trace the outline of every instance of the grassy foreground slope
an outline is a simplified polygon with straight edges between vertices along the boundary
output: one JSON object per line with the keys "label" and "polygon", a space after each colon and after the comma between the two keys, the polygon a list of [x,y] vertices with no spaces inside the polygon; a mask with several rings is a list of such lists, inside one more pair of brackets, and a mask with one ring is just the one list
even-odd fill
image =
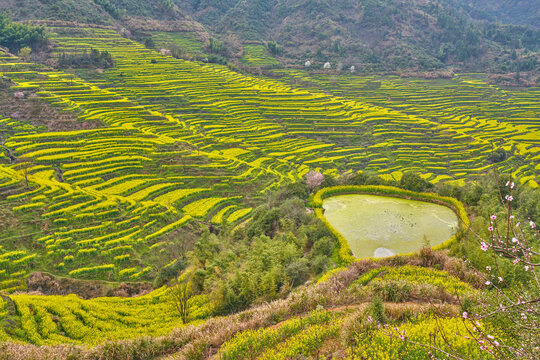
{"label": "grassy foreground slope", "polygon": [[[116,281],[153,279],[159,270],[172,262],[189,245],[173,240],[193,220],[209,223],[235,223],[247,217],[253,207],[263,202],[265,192],[282,184],[299,180],[312,168],[333,176],[344,171],[370,170],[398,179],[404,171],[422,172],[433,184],[442,180],[458,182],[483,172],[490,166],[492,143],[501,144],[508,157],[498,165],[501,172],[512,172],[534,185],[538,170],[538,128],[533,117],[540,104],[531,97],[525,105],[529,115],[519,115],[523,108],[515,105],[503,119],[474,117],[466,109],[471,100],[451,105],[448,97],[429,93],[423,103],[410,100],[422,95],[403,96],[402,105],[365,103],[355,95],[355,85],[350,86],[350,97],[328,95],[316,89],[293,88],[281,82],[260,79],[235,73],[224,67],[180,60],[158,54],[105,29],[53,28],[56,53],[77,53],[94,48],[112,53],[117,65],[103,72],[84,72],[81,78],[65,72],[51,70],[13,58],[3,57],[1,66],[4,76],[17,84],[12,90],[36,95],[65,110],[78,112],[81,120],[101,121],[106,127],[79,131],[49,132],[24,125],[4,141],[4,156],[1,165],[3,202],[16,214],[37,218],[46,225],[23,234],[8,230],[4,232],[0,266],[4,271],[0,289],[10,292],[24,287],[24,276],[34,268],[76,278],[99,278]],[[485,89],[481,81],[463,80],[459,87]],[[477,115],[488,111],[479,102]],[[4,123],[15,125],[17,120],[3,119]],[[397,95],[389,90],[388,97]]]}
{"label": "grassy foreground slope", "polygon": [[[0,345],[0,354],[17,359],[73,358],[96,359],[209,359],[241,359],[285,359],[297,356],[311,357],[332,356],[339,358],[360,358],[364,356],[389,359],[412,353],[419,358],[428,354],[424,348],[406,347],[398,340],[385,336],[386,328],[378,328],[377,324],[390,324],[407,330],[409,336],[417,341],[429,341],[430,332],[435,332],[439,325],[444,331],[466,334],[469,325],[459,319],[458,298],[475,296],[482,288],[480,279],[460,261],[427,251],[422,254],[373,262],[368,260],[356,262],[349,267],[299,289],[286,298],[262,305],[234,315],[207,320],[205,323],[182,327],[165,336],[121,341],[111,341],[89,348],[75,344],[90,343],[101,335],[123,322],[127,325],[134,321],[142,321],[133,308],[133,317],[122,315],[120,309],[110,310],[115,303],[127,312],[127,301],[143,304],[152,297],[124,300],[121,306],[118,299],[98,299],[83,301],[55,303],[53,296],[37,299],[24,295],[12,297],[18,307],[30,301],[35,302],[35,310],[27,313],[20,331],[34,331],[35,343],[55,344],[59,342],[76,343],[56,346],[39,347],[8,342]],[[475,342],[459,338],[451,343],[475,359],[486,359]],[[107,325],[93,310],[101,306],[107,315],[116,310],[120,315]],[[154,334],[167,330],[172,319],[157,313],[154,323],[163,324],[163,328],[149,333]],[[81,334],[93,328],[92,337],[69,337],[73,334]],[[437,336],[436,342],[445,348],[442,338]],[[436,323],[433,315],[445,315]],[[129,333],[119,331],[114,337],[120,337]],[[486,322],[486,329],[493,331],[493,327]],[[151,309],[164,306],[148,304]],[[429,268],[435,265],[443,270]]]}

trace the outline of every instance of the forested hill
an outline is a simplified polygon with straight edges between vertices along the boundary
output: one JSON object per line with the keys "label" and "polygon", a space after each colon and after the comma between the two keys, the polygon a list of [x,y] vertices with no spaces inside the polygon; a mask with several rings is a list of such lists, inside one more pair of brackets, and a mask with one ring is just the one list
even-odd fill
{"label": "forested hill", "polygon": [[540,31],[538,27],[540,0],[523,1],[451,0],[286,0],[158,0],[154,1],[132,0],[0,0],[0,7],[10,12],[14,20],[47,19],[110,25],[131,30],[189,31],[193,29],[222,40],[228,47],[220,54],[230,59],[241,55],[240,44],[248,42],[272,43],[276,45],[269,50],[283,63],[299,65],[308,60],[321,65],[328,61],[342,67],[358,64],[366,71],[382,71],[412,68],[431,70],[452,66],[465,70],[484,71],[499,62],[504,71],[529,71],[537,68],[537,52],[540,47]]}
{"label": "forested hill", "polygon": [[533,26],[531,27],[540,28],[540,0],[442,0],[449,5],[460,8],[466,13],[474,19],[511,24]]}
{"label": "forested hill", "polygon": [[[321,62],[363,63],[370,69],[383,70],[413,67],[417,66],[424,69],[433,69],[452,64],[467,64],[485,69],[495,58],[500,59],[513,49],[523,53],[539,49],[540,33],[530,28],[510,28],[487,22],[477,22],[463,12],[461,7],[447,1],[403,0],[365,0],[361,1],[341,0],[330,1],[322,0],[270,1],[190,1],[192,6],[186,9],[194,18],[221,33],[231,34],[243,40],[275,41],[283,47],[286,57],[296,59],[309,59]],[[532,4],[529,11],[534,12]]]}
{"label": "forested hill", "polygon": [[133,0],[0,0],[0,9],[9,11],[15,20],[60,20],[103,25],[112,25],[129,17],[140,17],[165,20],[183,19],[186,17],[175,4],[172,0],[155,0],[151,1]]}

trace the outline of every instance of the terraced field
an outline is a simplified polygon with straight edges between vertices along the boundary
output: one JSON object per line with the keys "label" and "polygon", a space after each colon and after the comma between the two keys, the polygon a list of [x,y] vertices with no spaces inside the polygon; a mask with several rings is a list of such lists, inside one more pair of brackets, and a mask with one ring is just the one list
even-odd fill
{"label": "terraced field", "polygon": [[[222,66],[179,60],[158,54],[107,29],[52,28],[57,53],[78,53],[91,48],[111,52],[117,65],[98,76],[85,75],[85,79],[5,56],[0,59],[1,73],[16,83],[14,90],[37,95],[57,107],[79,114],[80,121],[100,120],[106,128],[61,132],[47,132],[5,117],[0,124],[10,130],[0,155],[0,189],[3,203],[14,212],[39,219],[44,225],[32,232],[4,231],[0,253],[0,290],[9,292],[24,288],[24,275],[36,268],[75,278],[99,278],[116,281],[152,279],[158,270],[175,259],[169,247],[182,245],[171,240],[191,222],[237,223],[248,217],[252,208],[263,201],[265,192],[285,182],[299,181],[311,168],[332,176],[345,171],[370,170],[398,180],[403,171],[416,171],[432,182],[446,181],[461,183],[465,179],[485,172],[490,166],[492,142],[506,149],[510,158],[499,164],[501,171],[511,172],[535,187],[540,168],[537,88],[524,92],[510,92],[486,85],[472,75],[460,76],[449,85],[443,81],[435,91],[425,89],[421,81],[389,79],[372,92],[373,78],[350,77],[337,84],[329,76],[310,77],[300,72],[287,72],[289,79],[302,78],[336,94],[331,96],[319,90],[292,87],[282,82],[261,79],[236,73]],[[500,111],[496,108],[503,99],[508,104]],[[488,92],[493,94],[491,100],[482,101]]]}
{"label": "terraced field", "polygon": [[[126,299],[111,297],[97,298],[89,300],[83,300],[75,295],[61,296],[17,295],[10,296],[9,301],[0,298],[0,313],[18,315],[0,327],[0,340],[15,339],[24,339],[28,342],[38,345],[65,343],[74,344],[90,344],[94,345],[108,340],[132,338],[144,336],[158,336],[168,334],[175,328],[179,326],[179,320],[174,314],[174,306],[168,300],[168,289],[162,288],[147,295]],[[199,296],[193,299],[191,306],[192,312],[190,320],[195,321],[209,315],[211,308],[203,296]]]}
{"label": "terraced field", "polygon": [[[338,76],[315,74],[309,74],[305,71],[287,70],[275,70],[285,81],[295,83],[299,81],[333,94],[399,111],[408,115],[423,117],[459,132],[458,139],[468,136],[477,144],[490,142],[502,147],[510,154],[519,156],[531,164],[538,164],[540,160],[540,124],[538,116],[540,112],[539,96],[540,88],[531,88],[515,90],[501,88],[488,83],[484,74],[458,74],[450,79],[438,79],[434,80],[411,78],[368,76]],[[522,184],[527,182],[534,187],[538,186],[539,167],[523,165],[511,162],[513,176],[521,178]],[[449,167],[454,170],[454,177],[466,176],[469,172],[463,167],[476,164],[478,159],[473,158],[453,159],[444,153],[432,152],[432,156],[447,158]]]}
{"label": "terraced field", "polygon": [[270,55],[265,45],[259,44],[246,44],[242,47],[244,48],[244,53],[240,61],[244,64],[249,66],[262,67],[271,67],[279,64],[279,61]]}
{"label": "terraced field", "polygon": [[[436,319],[433,313],[434,308],[430,308],[421,303],[403,303],[405,299],[392,299],[393,304],[384,304],[387,314],[408,317],[407,323],[400,326],[395,323],[390,327],[382,326],[377,322],[382,320],[373,309],[373,305],[365,303],[317,309],[265,328],[247,330],[239,333],[227,341],[220,347],[217,358],[222,359],[289,359],[297,357],[314,358],[326,358],[338,354],[347,359],[376,359],[425,358],[428,354],[426,349],[412,344],[405,345],[396,335],[405,332],[411,342],[434,345],[446,351],[451,345],[454,351],[465,351],[470,359],[484,359],[491,358],[481,351],[473,339],[468,336],[472,326],[455,315],[456,307],[449,304],[441,305],[440,310],[444,309],[446,315]],[[449,293],[462,295],[474,291],[470,285],[443,271],[412,266],[378,267],[364,273],[349,284],[340,293],[354,293],[357,299],[372,289],[376,292],[386,288],[396,289],[404,284],[429,292],[437,287]],[[446,342],[440,334],[460,334]],[[391,291],[385,295],[392,297]],[[171,355],[170,360],[178,358]],[[394,333],[393,337],[388,335]]]}
{"label": "terraced field", "polygon": [[161,48],[168,49],[175,47],[188,54],[197,55],[203,55],[204,53],[203,47],[204,43],[199,38],[196,33],[186,32],[179,33],[171,32],[159,32],[148,32],[156,45]]}

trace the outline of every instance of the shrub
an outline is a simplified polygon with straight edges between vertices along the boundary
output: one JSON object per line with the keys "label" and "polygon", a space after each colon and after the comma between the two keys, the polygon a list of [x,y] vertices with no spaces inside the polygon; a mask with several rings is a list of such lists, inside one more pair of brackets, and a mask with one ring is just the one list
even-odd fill
{"label": "shrub", "polygon": [[328,257],[323,255],[321,255],[314,257],[311,261],[311,268],[314,274],[319,274],[323,272],[327,269],[329,263],[329,259]]}
{"label": "shrub", "polygon": [[419,176],[418,174],[409,172],[405,172],[400,180],[400,187],[409,190],[413,191],[418,192],[424,191],[426,188],[430,187],[431,184]]}
{"label": "shrub", "polygon": [[333,242],[330,238],[325,236],[317,240],[314,244],[310,254],[312,257],[323,256],[327,256],[331,255],[334,247],[334,243]]}
{"label": "shrub", "polygon": [[309,279],[309,270],[306,259],[299,259],[294,261],[286,267],[285,271],[294,286],[298,286],[298,285],[302,284]]}
{"label": "shrub", "polygon": [[366,315],[371,316],[372,320],[381,324],[386,324],[387,322],[386,311],[383,302],[380,297],[375,297],[371,302],[367,309],[366,310]]}
{"label": "shrub", "polygon": [[376,293],[381,295],[386,301],[397,302],[401,302],[407,300],[413,289],[412,285],[408,281],[400,280],[388,280],[384,281],[380,281],[374,282],[371,285]]}

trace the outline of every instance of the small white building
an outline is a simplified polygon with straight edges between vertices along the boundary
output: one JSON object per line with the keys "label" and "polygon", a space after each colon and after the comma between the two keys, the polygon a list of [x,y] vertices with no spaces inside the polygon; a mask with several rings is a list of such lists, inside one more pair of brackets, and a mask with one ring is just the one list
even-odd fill
{"label": "small white building", "polygon": [[312,64],[309,60],[305,62],[305,67],[307,68],[311,66]]}
{"label": "small white building", "polygon": [[325,69],[331,69],[331,64],[328,62],[326,62],[323,67]]}
{"label": "small white building", "polygon": [[353,64],[350,68],[350,72],[353,73],[356,71],[355,68],[355,67]]}

